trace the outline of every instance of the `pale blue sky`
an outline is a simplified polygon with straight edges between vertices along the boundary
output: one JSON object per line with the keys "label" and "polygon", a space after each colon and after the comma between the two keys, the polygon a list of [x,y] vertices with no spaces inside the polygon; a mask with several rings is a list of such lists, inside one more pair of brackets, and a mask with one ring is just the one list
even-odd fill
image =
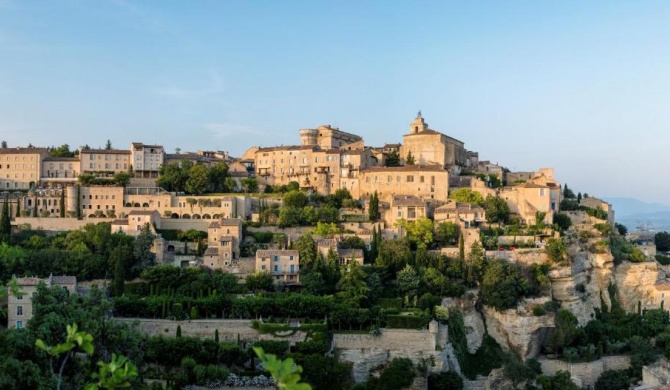
{"label": "pale blue sky", "polygon": [[432,128],[464,141],[468,149],[481,152],[479,156],[521,171],[553,165],[559,180],[582,192],[603,196],[632,196],[643,200],[669,203],[670,181],[666,179],[670,151],[670,1],[440,1],[428,2],[396,1],[50,1],[0,0],[0,137],[11,145],[104,145],[108,137],[117,148],[135,141],[164,144],[167,150],[225,149],[238,156],[251,145],[267,146],[298,143],[297,129],[331,124],[363,136],[368,145],[399,142],[419,108]]}

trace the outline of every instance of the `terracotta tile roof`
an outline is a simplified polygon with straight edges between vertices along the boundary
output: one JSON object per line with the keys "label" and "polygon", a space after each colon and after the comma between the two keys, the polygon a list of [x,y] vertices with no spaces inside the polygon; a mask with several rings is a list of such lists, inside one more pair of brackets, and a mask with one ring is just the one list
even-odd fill
{"label": "terracotta tile roof", "polygon": [[204,256],[218,256],[218,247],[208,247],[204,253]]}
{"label": "terracotta tile roof", "polygon": [[20,286],[35,286],[39,285],[40,282],[45,282],[46,284],[46,280],[34,277],[24,277],[22,278],[17,278],[17,284]]}
{"label": "terracotta tile roof", "polygon": [[316,241],[317,246],[329,246],[327,247],[337,246],[337,240],[333,239],[320,239],[318,238],[314,240]]}
{"label": "terracotta tile roof", "polygon": [[48,149],[46,148],[41,147],[29,148],[20,147],[18,148],[0,148],[0,154],[41,154],[48,153]]}
{"label": "terracotta tile roof", "polygon": [[241,219],[237,218],[226,218],[219,221],[221,227],[222,226],[237,226],[241,225],[242,222]]}
{"label": "terracotta tile roof", "polygon": [[300,251],[296,250],[283,250],[271,249],[269,250],[257,250],[256,253],[256,258],[259,258],[275,256],[298,256]]}
{"label": "terracotta tile roof", "polygon": [[51,283],[54,284],[60,285],[67,284],[76,284],[76,277],[74,276],[51,276]]}
{"label": "terracotta tile roof", "polygon": [[78,157],[53,157],[49,156],[44,158],[43,161],[47,162],[48,161],[61,161],[76,162],[80,161],[80,158]]}
{"label": "terracotta tile roof", "polygon": [[128,219],[114,219],[111,224],[114,225],[128,225],[129,223]]}
{"label": "terracotta tile roof", "polygon": [[352,257],[357,258],[361,258],[365,255],[363,255],[363,250],[361,249],[339,249],[338,252],[339,256],[345,258],[350,258]]}
{"label": "terracotta tile roof", "polygon": [[425,206],[426,202],[420,198],[412,195],[394,195],[392,204],[394,207],[399,206]]}
{"label": "terracotta tile roof", "polygon": [[220,222],[214,221],[209,224],[208,228],[220,228],[221,226]]}
{"label": "terracotta tile roof", "polygon": [[219,238],[219,242],[220,241],[232,242],[233,241],[235,237],[228,235],[224,235]]}
{"label": "terracotta tile roof", "polygon": [[466,187],[470,187],[473,177],[471,176],[450,176],[449,179],[449,187],[452,188]]}
{"label": "terracotta tile roof", "polygon": [[282,151],[305,150],[318,150],[318,146],[308,145],[291,145],[289,146],[278,146],[272,147],[260,148],[254,153],[258,154],[259,152],[278,151]]}

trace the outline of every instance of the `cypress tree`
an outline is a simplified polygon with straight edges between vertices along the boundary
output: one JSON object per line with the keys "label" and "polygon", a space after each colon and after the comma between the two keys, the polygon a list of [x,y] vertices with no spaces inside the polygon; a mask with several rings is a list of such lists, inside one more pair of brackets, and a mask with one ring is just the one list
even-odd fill
{"label": "cypress tree", "polygon": [[464,242],[463,235],[461,234],[459,234],[459,243],[458,241],[459,247],[459,258],[461,261],[465,261],[465,255]]}
{"label": "cypress tree", "polygon": [[179,324],[176,331],[176,336],[177,338],[181,338],[182,336],[182,332],[181,327]]}
{"label": "cypress tree", "polygon": [[5,196],[4,201],[2,208],[2,213],[0,217],[0,243],[4,243],[9,244],[10,239],[11,235],[11,226],[9,206],[9,201],[8,196]]}
{"label": "cypress tree", "polygon": [[20,212],[21,208],[20,207],[21,199],[17,199],[16,213],[15,215],[17,218],[21,216]]}
{"label": "cypress tree", "polygon": [[378,194],[375,190],[375,192],[371,197],[369,203],[369,218],[371,221],[375,221],[378,219],[379,213],[379,199]]}
{"label": "cypress tree", "polygon": [[81,217],[81,204],[80,191],[80,187],[77,183],[76,188],[76,215],[79,220]]}
{"label": "cypress tree", "polygon": [[217,344],[219,344],[219,333],[218,329],[215,329],[215,332],[214,339]]}
{"label": "cypress tree", "polygon": [[61,195],[59,205],[60,213],[60,217],[63,218],[65,217],[65,189],[64,187],[61,191]]}

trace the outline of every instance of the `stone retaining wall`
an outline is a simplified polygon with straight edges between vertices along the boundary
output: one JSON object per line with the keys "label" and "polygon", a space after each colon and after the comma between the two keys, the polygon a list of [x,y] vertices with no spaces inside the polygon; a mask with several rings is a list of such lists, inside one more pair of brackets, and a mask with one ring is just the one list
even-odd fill
{"label": "stone retaining wall", "polygon": [[109,222],[111,223],[114,219],[104,218],[85,218],[81,220],[74,218],[63,218],[49,217],[45,218],[37,217],[17,217],[12,223],[12,225],[21,225],[26,224],[30,225],[32,229],[42,229],[48,231],[67,231],[76,230],[84,226],[89,223]]}
{"label": "stone retaining wall", "polygon": [[337,333],[333,334],[334,349],[369,349],[392,350],[406,350],[435,351],[436,347],[436,334],[425,330],[393,329],[382,329],[381,336],[376,336],[365,334],[357,334]]}
{"label": "stone retaining wall", "polygon": [[570,373],[571,377],[578,380],[578,384],[583,388],[594,387],[597,380],[604,371],[609,370],[618,370],[630,368],[630,356],[621,355],[619,356],[607,356],[595,361],[586,363],[570,363],[555,359],[550,359],[544,358],[538,359],[541,364],[543,374],[548,375],[553,375],[559,371],[566,371]]}
{"label": "stone retaining wall", "polygon": [[198,320],[176,321],[161,319],[114,318],[118,321],[132,323],[138,321],[140,330],[152,336],[156,335],[160,335],[172,337],[176,335],[177,326],[181,326],[182,336],[206,338],[214,338],[215,330],[218,329],[220,340],[236,341],[238,337],[245,340],[255,340],[259,339],[259,335],[257,331],[253,329],[251,320]]}

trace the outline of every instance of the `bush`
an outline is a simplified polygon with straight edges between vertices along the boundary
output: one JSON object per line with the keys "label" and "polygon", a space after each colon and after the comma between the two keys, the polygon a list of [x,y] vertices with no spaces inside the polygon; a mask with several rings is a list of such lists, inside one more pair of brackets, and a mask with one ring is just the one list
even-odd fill
{"label": "bush", "polygon": [[387,315],[386,320],[386,327],[389,328],[412,329],[420,329],[425,327],[429,322],[431,318],[427,316],[422,314],[420,315]]}
{"label": "bush", "polygon": [[390,364],[381,374],[379,378],[372,378],[368,383],[368,389],[373,390],[399,390],[412,384],[413,380],[416,375],[412,361],[407,358],[394,358]]}
{"label": "bush", "polygon": [[543,305],[534,305],[532,309],[533,315],[536,316],[542,316],[546,314],[546,311]]}
{"label": "bush", "polygon": [[288,341],[264,340],[259,340],[254,343],[254,347],[259,347],[263,349],[267,354],[273,354],[282,359],[287,356],[289,345]]}
{"label": "bush", "polygon": [[456,373],[452,371],[447,372],[437,373],[430,374],[428,378],[428,390],[463,390],[463,381],[461,377]]}
{"label": "bush", "polygon": [[545,247],[545,251],[550,260],[557,263],[562,263],[565,259],[565,255],[567,248],[566,244],[562,239],[558,238],[552,238],[548,239]]}
{"label": "bush", "polygon": [[626,370],[607,370],[600,376],[596,382],[595,386],[595,390],[625,390],[629,389],[630,384],[630,380]]}

